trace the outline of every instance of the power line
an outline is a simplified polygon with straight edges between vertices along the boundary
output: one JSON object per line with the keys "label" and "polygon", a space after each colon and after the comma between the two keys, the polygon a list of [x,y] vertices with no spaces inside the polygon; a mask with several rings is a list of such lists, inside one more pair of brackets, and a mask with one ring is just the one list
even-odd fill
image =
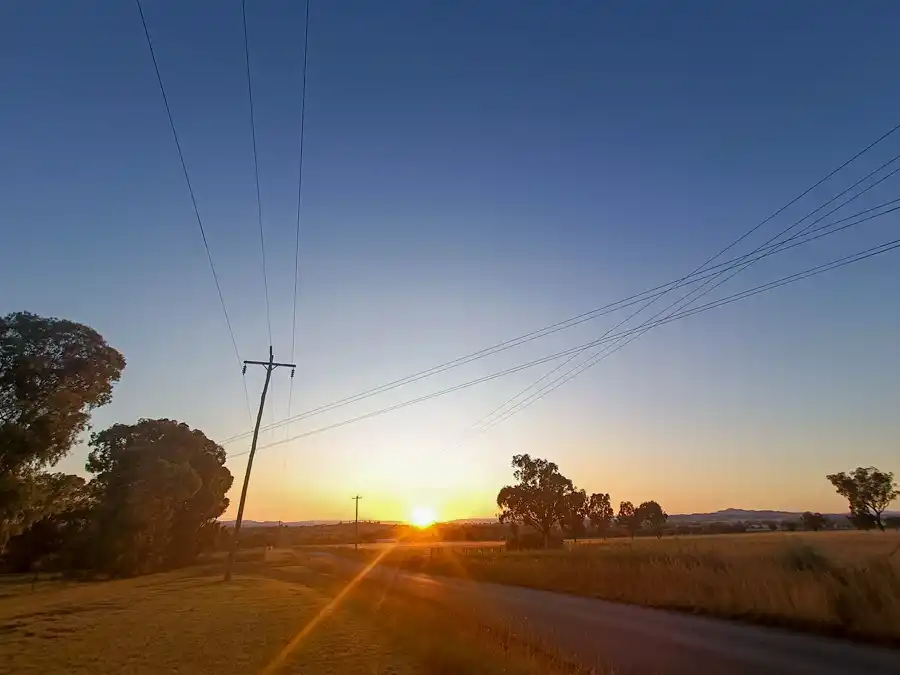
{"label": "power line", "polygon": [[[220,303],[232,344],[238,367],[242,367],[242,362],[237,345],[234,332],[227,309],[218,276],[215,267],[193,188],[186,165],[184,156],[171,111],[147,24],[140,0],[136,0],[148,48],[164,104],[169,124],[178,154],[183,174],[190,196],[197,223],[208,260]],[[249,398],[246,382],[242,380],[246,406],[249,418],[251,416]]]}
{"label": "power line", "polygon": [[[297,419],[321,413],[334,408],[343,406],[368,397],[423,378],[483,357],[527,342],[542,336],[536,333],[548,334],[556,331],[552,329],[544,333],[542,329],[537,331],[475,353],[419,373],[363,392],[334,403],[319,407],[295,417]],[[644,306],[629,316],[610,330],[614,330],[635,316],[654,303],[658,298],[679,287],[680,282],[687,280],[705,269],[708,264],[732,248],[741,241],[764,225],[793,204],[865,153],[895,132],[900,128],[900,123],[885,133],[824,177],[798,195],[765,219],[705,261],[690,273],[682,278],[658,288],[665,289],[649,298]],[[900,159],[900,153],[877,168],[809,213],[762,244],[748,255],[751,255],[759,251],[767,245],[780,237],[826,206],[845,194],[886,167]],[[852,201],[896,173],[897,169],[879,180],[828,213],[818,219],[805,228],[800,234],[806,231],[810,227],[848,203]],[[575,354],[565,362],[561,364],[524,390],[515,395],[514,399],[548,377],[579,355]],[[246,436],[247,432],[227,439],[222,443],[227,443]],[[580,315],[574,319],[554,324],[551,329],[579,318],[586,315]],[[272,423],[268,428],[283,425],[290,417],[277,423]],[[707,282],[700,290],[706,287],[711,282]],[[631,297],[637,297],[650,291],[646,292]],[[720,274],[728,270],[721,270]],[[507,405],[509,401],[502,405]],[[718,283],[713,289],[719,285]]]}
{"label": "power line", "polygon": [[595,356],[572,369],[530,396],[489,424],[483,431],[488,431],[531,405],[602,360],[610,356],[657,325],[675,320],[730,303],[797,281],[872,257],[900,247],[900,238],[861,252],[778,280],[728,297],[722,301],[715,301],[691,310],[686,310],[660,320],[648,326],[640,326],[628,332],[633,334],[623,343],[616,346],[602,354]]}
{"label": "power line", "polygon": [[[802,192],[751,229],[707,260],[700,269],[704,268],[708,263],[717,258],[754,233],[777,216],[852,163],[857,159],[900,129],[900,122],[879,137],[807,189]],[[895,157],[891,162],[896,161]]]}
{"label": "power line", "polygon": [[[533,394],[499,415],[497,419],[489,422],[483,431],[490,429],[523,410],[605,358],[640,336],[636,335],[619,347],[604,347],[601,351],[589,356],[586,360],[555,379],[539,391],[545,392],[537,396]],[[711,287],[707,288],[716,278],[727,273],[729,269],[722,269],[701,286],[693,289],[664,308],[645,321],[643,325],[651,322],[680,303],[687,301],[684,306],[689,306],[753,265],[765,255],[754,259],[740,263],[732,273]],[[774,242],[799,224],[854,188],[858,186],[900,158],[898,154],[821,205],[761,244],[748,255],[752,256],[771,244],[777,247],[780,244]],[[474,430],[529,391],[580,356],[582,352],[576,352],[563,362],[494,409],[462,433],[464,435]],[[897,168],[810,223],[790,238],[786,239],[784,243],[809,231],[811,227],[856,199],[897,173],[900,169]],[[650,306],[663,294],[649,301],[606,332],[601,338],[616,330]],[[690,274],[694,274],[716,257],[714,256]],[[695,299],[689,297],[699,292]]]}
{"label": "power line", "polygon": [[[697,283],[706,279],[715,278],[747,261],[755,254],[748,253],[707,268],[706,273],[683,277],[679,280],[646,291],[521,336],[440,365],[340,400],[326,404],[275,423],[272,427],[262,427],[266,430],[333,410],[399,387],[521,345],[599,317],[639,303],[650,297],[657,298],[671,290]],[[847,221],[900,202],[900,198],[896,198],[821,226],[804,233],[798,233],[777,244],[760,247],[758,259],[783,252],[839,232],[898,210],[900,206],[876,213],[852,222]],[[243,433],[225,439],[220,443],[227,444],[246,437],[250,433]],[[587,348],[607,341],[595,339],[583,346]],[[564,354],[569,354],[576,350],[567,350]],[[712,272],[717,268],[725,268],[717,272]],[[803,234],[808,235],[800,239]]]}
{"label": "power line", "polygon": [[[686,276],[689,278],[701,271],[711,262],[738,244],[873,147],[900,128],[899,123],[842,164],[725,247],[710,257]],[[515,405],[488,425],[485,430],[493,427],[524,409],[555,389],[569,381],[582,372],[639,337],[635,336],[619,347],[612,349],[606,348],[588,357],[586,361],[568,371],[540,390],[544,393],[536,397],[532,395]],[[517,399],[580,356],[582,352],[576,352],[563,362],[486,414],[463,432],[463,436],[481,425]],[[820,210],[900,158],[897,155],[774,236],[752,251],[752,255],[779,238]],[[703,290],[716,278],[729,270],[724,269],[700,287],[694,289],[652,316],[644,323],[649,323],[666,311],[699,291],[703,292],[688,302],[688,306],[754,264],[750,262],[704,292]],[[651,298],[641,307],[603,334],[602,339],[645,310],[673,288]],[[860,196],[897,172],[895,170],[804,228],[798,234],[807,231],[811,226]],[[578,371],[570,377],[565,377],[574,371]]]}
{"label": "power line", "polygon": [[[310,0],[306,0],[304,32],[303,64],[302,69],[302,94],[299,129],[299,159],[296,226],[295,269],[293,295],[292,326],[290,360],[294,361],[296,338],[296,321],[299,275],[300,236],[303,174],[303,160],[306,100],[307,69],[308,63],[309,13]],[[291,417],[293,382],[293,378],[291,378],[288,401],[288,417]]]}
{"label": "power line", "polygon": [[[631,337],[623,344],[617,346],[611,345],[589,356],[585,361],[559,376],[537,392],[520,401],[488,423],[481,431],[487,431],[520,412],[641,336],[647,331],[643,331]],[[764,256],[735,265],[736,269],[728,276],[707,288],[718,276],[722,276],[730,270],[725,269],[714,275],[700,287],[693,289],[655,314],[638,327],[639,329],[653,321],[662,314],[683,302],[682,308],[689,306],[697,301],[751,266]],[[751,256],[775,241],[812,215],[900,158],[900,155],[897,155],[799,220],[785,228],[752,251]],[[468,433],[488,420],[523,394],[532,389],[579,356],[576,352],[571,357],[493,410],[463,433]],[[898,172],[899,167],[801,229],[794,237],[803,235],[814,225]],[[648,307],[652,301],[612,328],[613,331]],[[689,297],[701,291],[693,300]]]}
{"label": "power line", "polygon": [[243,33],[250,116],[253,154],[258,220],[261,250],[266,313],[269,341],[269,345],[272,346],[272,331],[269,298],[265,244],[262,216],[259,171],[252,88],[252,84],[246,11],[246,0],[242,0],[241,7],[242,11]]}
{"label": "power line", "polygon": [[[659,320],[648,326],[640,326],[609,337],[606,340],[614,341],[629,335],[639,336],[651,328],[695,315],[787,285],[816,275],[842,267],[900,248],[900,239],[896,239],[880,245],[843,257],[719,299],[689,310],[685,310]],[[368,419],[451,393],[559,358],[575,351],[586,349],[583,345],[535,360],[435,392],[345,420],[331,424],[262,446],[259,449],[272,447]],[[228,459],[248,454],[249,450],[228,455]],[[587,345],[596,345],[595,341]]]}

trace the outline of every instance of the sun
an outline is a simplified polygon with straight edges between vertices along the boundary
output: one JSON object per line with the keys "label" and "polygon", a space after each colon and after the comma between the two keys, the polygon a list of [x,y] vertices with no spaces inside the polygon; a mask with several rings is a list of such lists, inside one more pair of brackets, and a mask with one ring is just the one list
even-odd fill
{"label": "sun", "polygon": [[436,516],[434,511],[432,508],[419,506],[413,509],[410,521],[414,526],[421,528],[426,528],[432,525],[436,520]]}

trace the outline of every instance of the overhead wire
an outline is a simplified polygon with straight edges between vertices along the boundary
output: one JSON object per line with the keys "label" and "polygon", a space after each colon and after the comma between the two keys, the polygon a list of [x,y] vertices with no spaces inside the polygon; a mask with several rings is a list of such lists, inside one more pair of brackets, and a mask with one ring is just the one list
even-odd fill
{"label": "overhead wire", "polygon": [[646,326],[642,325],[625,332],[628,339],[622,342],[622,337],[617,338],[618,344],[613,344],[609,349],[577,366],[550,383],[492,421],[481,432],[489,431],[547,395],[604,359],[610,356],[658,325],[675,320],[730,303],[803,279],[892,250],[900,247],[900,238],[856,254],[819,266],[812,271],[807,270],[752,289],[729,296],[723,301],[714,301],[698,308],[680,311],[673,315],[659,319]]}
{"label": "overhead wire", "polygon": [[[575,353],[568,359],[490,412],[464,431],[463,436],[486,424],[479,432],[487,431],[520,412],[622,348],[642,335],[641,333],[630,338],[620,346],[610,345],[591,355],[581,364],[574,366],[535,393],[527,397],[504,412],[500,411],[578,357],[581,353]],[[724,268],[701,286],[692,290],[652,316],[645,323],[651,322],[665,312],[682,303],[688,306],[716,289],[757,262],[760,258],[756,258],[742,263],[728,276],[709,287],[716,278],[725,275],[729,270]],[[764,242],[751,252],[751,256],[771,244],[778,246],[777,240],[798,225],[848,192],[861,184],[900,158],[898,154],[821,205]],[[897,173],[900,169],[897,168],[810,223],[795,234],[799,236],[809,231],[812,226],[834,213]],[[609,330],[615,330],[655,302],[654,299]],[[488,421],[495,415],[499,415],[494,420]],[[698,293],[695,298],[689,297]]]}
{"label": "overhead wire", "polygon": [[258,223],[262,263],[267,327],[270,347],[272,343],[272,329],[269,299],[269,292],[266,257],[265,241],[262,214],[260,182],[255,121],[249,46],[246,10],[246,0],[242,0],[241,4],[246,72],[249,106],[256,194]]}
{"label": "overhead wire", "polygon": [[[719,277],[720,272],[712,272],[717,268],[732,269],[752,257],[754,253],[748,253],[707,268],[706,273],[683,277],[675,282],[671,282],[546,327],[440,365],[360,393],[307,411],[275,423],[276,427],[337,409],[413,382],[419,381],[440,373],[493,355],[639,303],[650,297],[659,297],[670,290],[687,286],[711,278]],[[837,233],[900,209],[896,207],[852,222],[846,222],[900,202],[899,197],[830,222],[806,232],[807,237],[800,239],[802,233],[798,233],[777,244],[762,247],[759,258],[788,250]],[[220,441],[224,445],[244,438],[250,433],[244,432]],[[588,348],[605,341],[596,339],[584,345]],[[262,427],[266,430],[272,427]]]}
{"label": "overhead wire", "polygon": [[[242,361],[218,276],[212,256],[206,233],[199,210],[196,198],[173,117],[145,16],[142,7],[141,0],[136,1],[146,41],[165,108],[170,129],[175,143],[183,174],[190,196],[193,209],[217,292],[226,325],[232,344],[238,367],[242,367]],[[242,380],[244,395],[248,416],[252,421],[252,416],[246,382]]]}
{"label": "overhead wire", "polygon": [[[900,248],[900,239],[893,240],[828,262],[734,294],[659,320],[653,327],[705,312],[750,297],[836,269]],[[479,378],[390,406],[334,423],[261,446],[260,450],[272,447],[303,438],[319,434],[442,396],[558,358],[584,347],[577,347],[567,350]],[[640,335],[650,328],[641,326],[610,337],[614,341],[625,335]],[[250,451],[243,451],[227,455],[228,459],[246,455]]]}
{"label": "overhead wire", "polygon": [[[300,247],[302,195],[303,179],[303,164],[306,100],[308,60],[309,18],[310,0],[306,0],[304,31],[304,39],[301,89],[302,93],[299,127],[299,160],[296,221],[295,261],[292,313],[292,322],[290,362],[294,363],[296,340],[298,288],[299,284],[299,269]],[[289,386],[288,407],[288,418],[290,418],[292,410],[292,398],[294,378],[292,373]]]}
{"label": "overhead wire", "polygon": [[[898,124],[891,128],[766,218],[708,259],[691,273],[679,279],[619,301],[512,339],[411,375],[322,406],[268,425],[265,429],[335,409],[424,378],[507,349],[572,326],[600,315],[627,305],[621,303],[636,304],[629,301],[649,295],[650,301],[642,309],[628,317],[630,319],[663,295],[677,287],[704,269],[714,260],[729,250],[867,152],[892,135],[900,128]],[[820,210],[851,189],[898,159],[898,155],[823,204],[776,236],[777,238],[797,224]],[[221,443],[225,444],[248,436],[251,432],[245,432],[226,439]],[[756,248],[757,252],[766,244]],[[710,269],[723,266],[718,264]],[[660,293],[651,294],[659,289]]]}

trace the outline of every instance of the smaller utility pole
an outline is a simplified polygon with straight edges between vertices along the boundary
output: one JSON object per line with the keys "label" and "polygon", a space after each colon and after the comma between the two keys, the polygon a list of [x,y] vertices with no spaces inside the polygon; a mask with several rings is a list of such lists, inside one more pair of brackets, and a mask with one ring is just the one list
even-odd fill
{"label": "smaller utility pole", "polygon": [[359,501],[361,498],[360,494],[351,498],[355,501],[355,541],[354,546],[355,550],[358,550],[359,540],[359,522],[358,518],[359,512]]}
{"label": "smaller utility pole", "polygon": [[259,365],[266,368],[266,377],[262,392],[246,470],[230,549],[224,578],[226,582],[231,580],[234,562],[239,540],[248,485],[253,462],[257,446],[258,436],[268,388],[272,372],[276,367],[288,367],[292,369],[291,378],[294,374],[295,364],[279,363],[274,362],[273,350],[270,344],[269,351],[269,358],[268,362],[245,360],[243,369],[246,373],[246,365]]}

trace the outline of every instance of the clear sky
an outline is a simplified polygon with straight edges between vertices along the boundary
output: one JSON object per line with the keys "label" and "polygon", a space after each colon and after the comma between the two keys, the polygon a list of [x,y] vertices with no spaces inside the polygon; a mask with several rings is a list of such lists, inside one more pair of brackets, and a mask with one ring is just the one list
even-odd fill
{"label": "clear sky", "polygon": [[[298,413],[682,276],[900,121],[898,4],[887,2],[454,2],[313,0],[311,12],[298,315],[292,412]],[[823,474],[869,464],[900,472],[900,253],[889,254],[655,330],[495,429],[458,442],[464,429],[549,369],[549,364],[357,424],[258,452],[246,513],[252,519],[352,518],[352,494],[361,493],[361,516],[396,520],[425,505],[443,519],[490,515],[514,453],[527,452],[552,459],[580,486],[636,502],[656,498],[670,513],[725,508],[843,509]],[[2,242],[0,312],[25,310],[87,322],[124,353],[129,362],[111,404],[93,415],[95,428],[145,417],[176,417],[221,440],[250,428],[242,385],[133,2],[5,2],[0,7],[0,222]],[[239,0],[182,2],[145,0],[145,11],[242,358],[265,359],[268,346]],[[248,18],[275,356],[290,359],[303,19],[301,2],[250,0]],[[421,395],[589,340],[624,319],[622,312],[405,388],[291,425],[292,435]],[[716,292],[731,293],[900,236],[897,217],[889,216],[760,263]],[[748,251],[900,151],[900,132],[766,226],[736,252]],[[275,372],[266,422],[288,416],[289,372]],[[900,196],[897,178],[888,180],[834,217]],[[233,458],[232,515],[247,456]],[[245,377],[254,406],[263,380],[257,368]],[[59,465],[65,471],[83,470],[83,446]],[[262,444],[286,437],[282,428],[262,434]],[[226,446],[230,453],[247,450],[244,440]]]}

